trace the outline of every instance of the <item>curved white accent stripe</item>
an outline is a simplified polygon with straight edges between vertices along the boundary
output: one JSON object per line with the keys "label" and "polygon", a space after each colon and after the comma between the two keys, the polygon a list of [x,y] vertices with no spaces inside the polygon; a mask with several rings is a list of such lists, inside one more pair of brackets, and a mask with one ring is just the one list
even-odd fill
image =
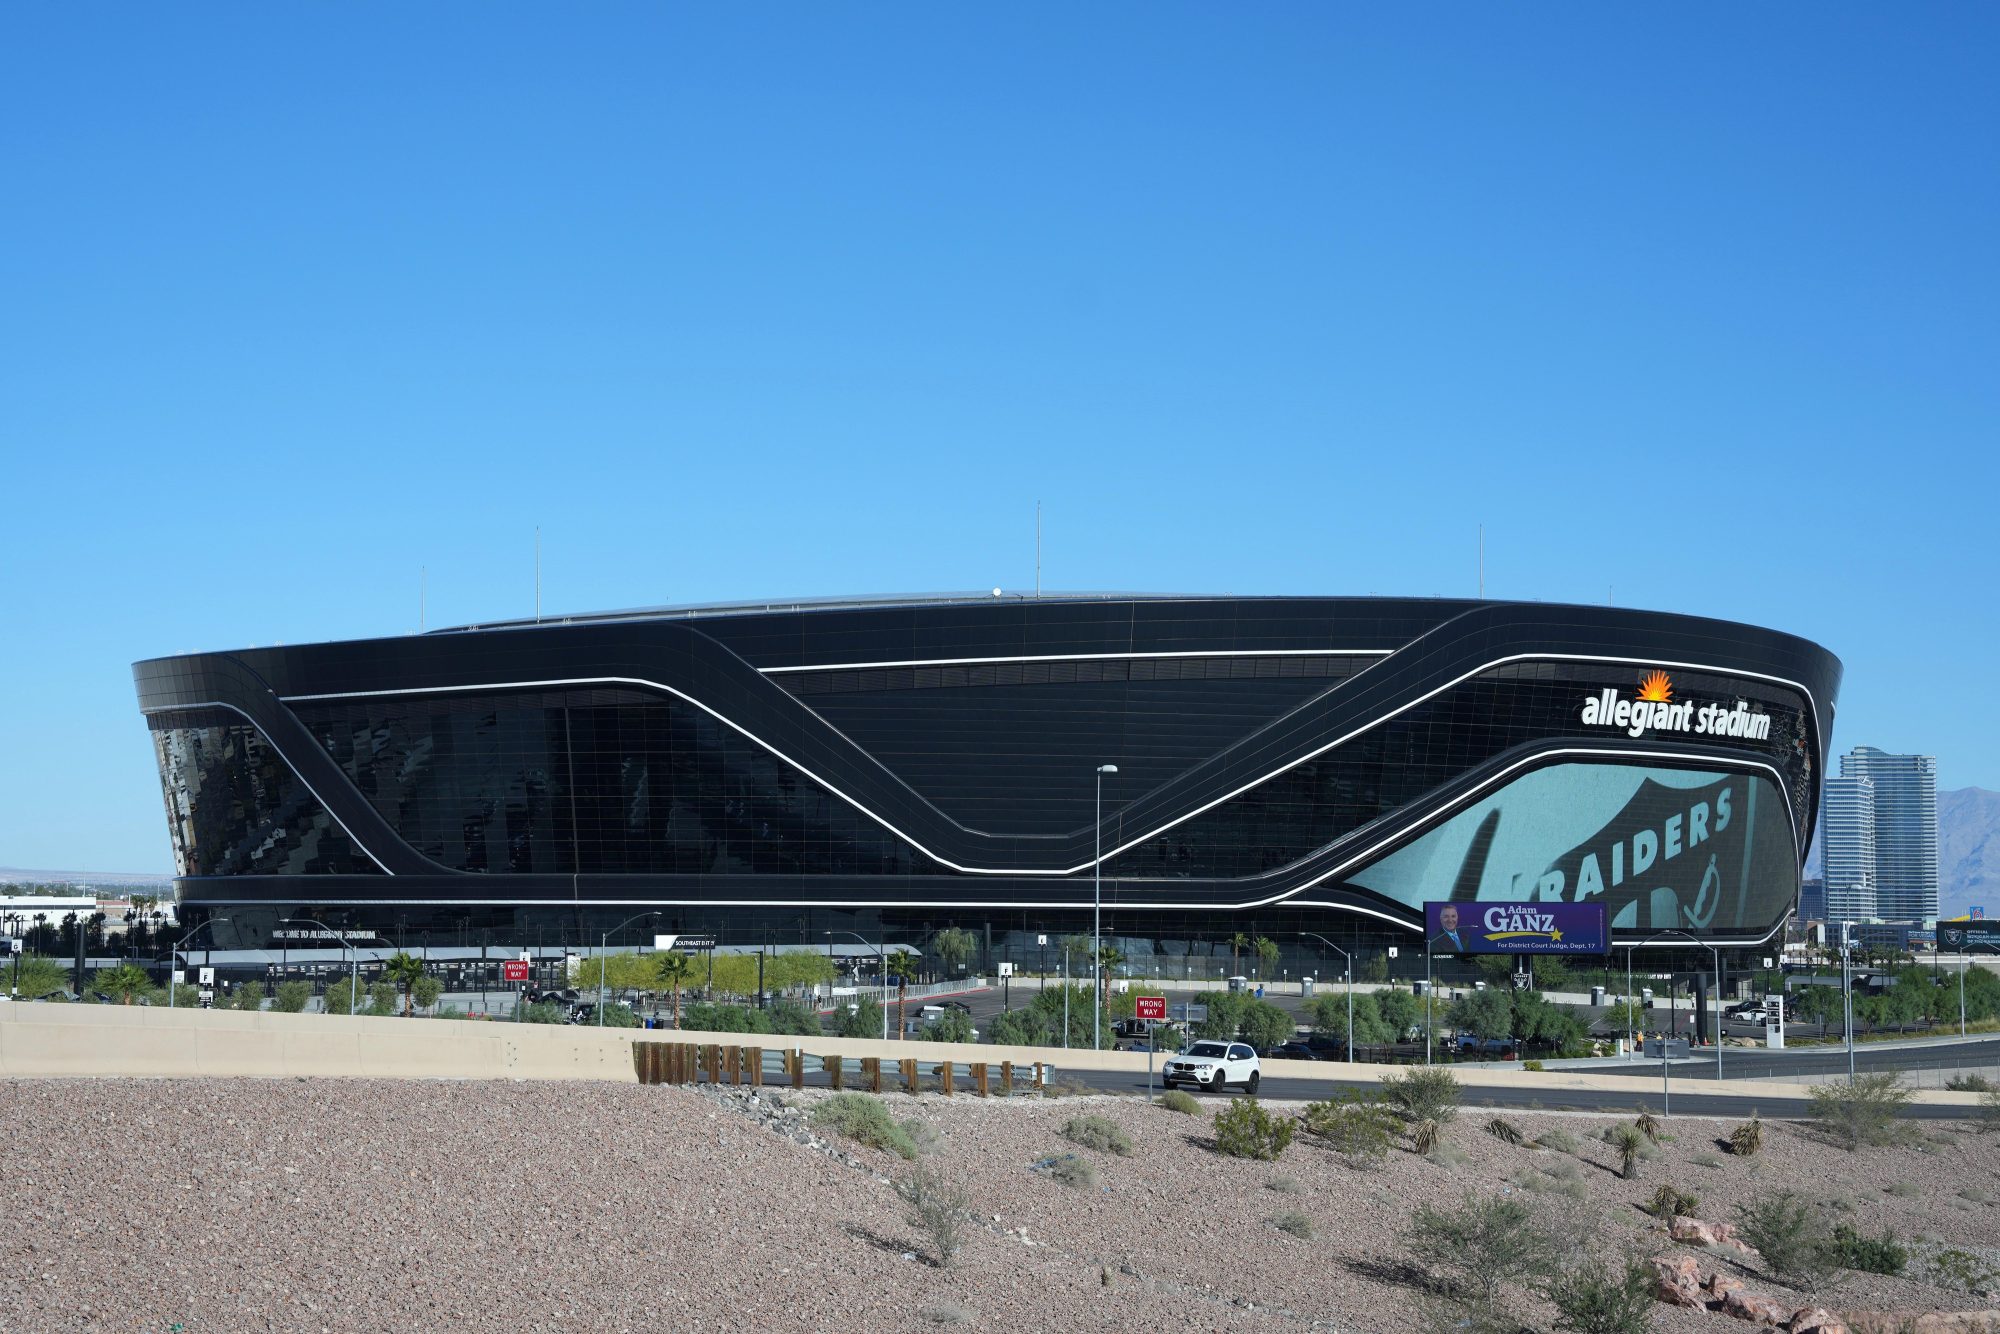
{"label": "curved white accent stripe", "polygon": [[294,775],[308,790],[360,850],[385,873],[392,876],[397,874],[382,862],[359,836],[346,826],[331,803],[318,793],[300,769],[284,751],[282,746],[239,706],[220,701],[203,701],[195,703],[175,705],[149,712],[170,712],[181,709],[214,707],[226,709],[244,718],[280,756]]}
{"label": "curved white accent stripe", "polygon": [[1269,649],[1265,650],[1208,650],[1120,652],[897,660],[767,667],[756,669],[762,674],[783,674],[803,672],[1039,662],[1142,659],[1169,659],[1223,657],[1342,656],[1387,656],[1397,651],[1386,649]]}
{"label": "curved white accent stripe", "polygon": [[1072,867],[1041,869],[986,868],[961,865],[939,855],[812,770],[708,705],[677,688],[644,678],[620,677],[567,678],[282,696],[285,703],[331,700],[613,684],[646,686],[678,698],[698,708],[794,768],[933,861],[962,874],[1002,876],[1076,875],[1211,809],[1271,779],[1344,744],[1371,729],[1483,672],[1517,661],[1571,661],[1627,665],[1648,665],[1754,678],[1792,687],[1803,694],[1814,714],[1814,729],[1817,734],[1816,700],[1804,684],[1761,673],[1686,662],[1541,652],[1508,655],[1482,664],[1263,775]]}

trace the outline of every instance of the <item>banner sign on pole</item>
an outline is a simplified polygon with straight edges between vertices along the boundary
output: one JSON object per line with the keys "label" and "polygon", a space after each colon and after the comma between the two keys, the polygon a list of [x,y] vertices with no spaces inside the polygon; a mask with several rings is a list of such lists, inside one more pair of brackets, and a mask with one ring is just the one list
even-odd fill
{"label": "banner sign on pole", "polygon": [[1609,944],[1607,912],[1603,903],[1526,902],[1426,902],[1426,930],[1430,953],[1437,955],[1474,954],[1606,954]]}

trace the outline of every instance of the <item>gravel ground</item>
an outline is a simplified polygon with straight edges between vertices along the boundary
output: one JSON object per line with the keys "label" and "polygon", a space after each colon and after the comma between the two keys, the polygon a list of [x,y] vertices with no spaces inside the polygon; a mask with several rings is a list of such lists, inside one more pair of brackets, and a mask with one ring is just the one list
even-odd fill
{"label": "gravel ground", "polygon": [[[1469,1110],[1447,1129],[1451,1166],[1396,1151],[1382,1170],[1355,1171],[1303,1141],[1272,1165],[1222,1158],[1207,1150],[1208,1121],[1113,1097],[1001,1101],[888,1098],[895,1115],[929,1123],[942,1142],[931,1159],[970,1190],[979,1220],[956,1267],[937,1269],[887,1181],[910,1166],[881,1151],[819,1140],[801,1115],[729,1094],[603,1084],[260,1080],[0,1081],[0,1106],[14,1142],[0,1184],[11,1226],[0,1244],[0,1327],[10,1331],[508,1329],[616,1331],[752,1327],[769,1330],[915,1330],[941,1327],[1404,1330],[1415,1327],[1411,1290],[1397,1281],[1398,1235],[1418,1202],[1452,1202],[1468,1190],[1521,1192],[1590,1230],[1604,1252],[1622,1243],[1669,1252],[1659,1225],[1636,1208],[1664,1180],[1701,1196],[1700,1217],[1727,1221],[1753,1193],[1790,1186],[1827,1201],[1858,1226],[1970,1251],[2000,1268],[2000,1161],[1969,1128],[1931,1127],[1915,1146],[1847,1153],[1773,1122],[1762,1155],[1737,1161],[1714,1146],[1729,1124],[1681,1118],[1635,1182],[1617,1180],[1593,1134],[1613,1118],[1535,1113],[1510,1118],[1532,1137],[1557,1126],[1583,1141],[1575,1155],[1508,1145],[1480,1129],[1493,1113]],[[1967,1309],[1984,1301],[1918,1281],[1851,1274],[1813,1297],[1837,1309]],[[1089,1113],[1117,1121],[1138,1145],[1132,1158],[1075,1149],[1058,1135],[1068,1117]],[[1095,1161],[1094,1187],[1065,1187],[1029,1164],[1067,1150]],[[1723,1333],[1745,1327],[1719,1315],[1660,1308],[1658,1329]],[[1807,1296],[1707,1254],[1702,1262],[1801,1306]],[[1277,1230],[1272,1218],[1295,1209],[1313,1220],[1311,1241]]]}

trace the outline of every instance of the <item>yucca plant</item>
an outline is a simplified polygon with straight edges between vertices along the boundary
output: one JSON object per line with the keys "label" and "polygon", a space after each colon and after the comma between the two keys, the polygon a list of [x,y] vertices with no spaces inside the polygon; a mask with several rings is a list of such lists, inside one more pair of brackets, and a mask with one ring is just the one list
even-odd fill
{"label": "yucca plant", "polygon": [[1645,1137],[1637,1127],[1632,1125],[1619,1125],[1614,1127],[1606,1142],[1619,1157],[1619,1171],[1622,1178],[1629,1180],[1635,1178],[1645,1142]]}
{"label": "yucca plant", "polygon": [[1484,1129],[1502,1142],[1511,1145],[1520,1145],[1526,1137],[1517,1125],[1503,1117],[1494,1117],[1485,1124]]}
{"label": "yucca plant", "polygon": [[1731,1131],[1728,1140],[1731,1153],[1736,1156],[1752,1156],[1759,1152],[1762,1146],[1764,1133],[1761,1121],[1753,1110],[1752,1118]]}
{"label": "yucca plant", "polygon": [[1441,1123],[1432,1117],[1415,1122],[1411,1129],[1412,1151],[1419,1155],[1429,1155],[1437,1146],[1441,1133]]}

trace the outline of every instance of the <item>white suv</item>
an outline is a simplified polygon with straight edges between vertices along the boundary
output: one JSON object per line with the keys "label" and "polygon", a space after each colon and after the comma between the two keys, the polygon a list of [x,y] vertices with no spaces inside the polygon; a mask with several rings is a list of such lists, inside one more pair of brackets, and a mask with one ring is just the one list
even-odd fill
{"label": "white suv", "polygon": [[1253,1048],[1243,1042],[1196,1041],[1185,1053],[1167,1061],[1163,1068],[1163,1082],[1169,1088],[1181,1083],[1192,1084],[1220,1094],[1228,1084],[1238,1084],[1254,1095],[1261,1079],[1259,1060]]}

